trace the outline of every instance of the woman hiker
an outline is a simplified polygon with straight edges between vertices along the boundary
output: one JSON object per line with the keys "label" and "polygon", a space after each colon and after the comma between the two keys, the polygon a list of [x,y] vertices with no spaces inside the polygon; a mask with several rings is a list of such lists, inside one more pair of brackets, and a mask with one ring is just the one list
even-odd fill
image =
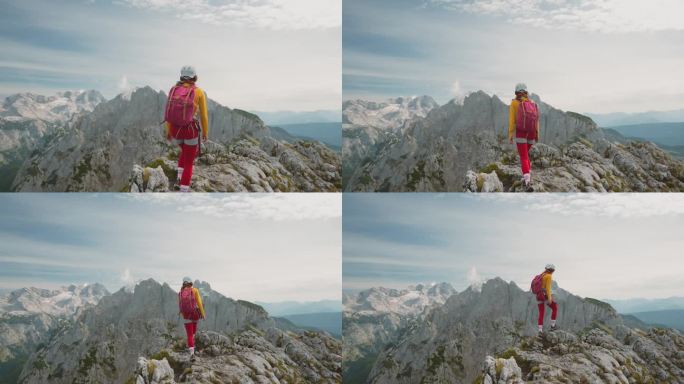
{"label": "woman hiker", "polygon": [[527,191],[531,191],[531,164],[529,158],[529,151],[537,141],[539,136],[539,114],[537,106],[533,101],[528,98],[527,85],[520,83],[515,86],[515,92],[516,98],[512,100],[509,109],[509,141],[511,144],[515,141],[520,158],[523,177],[522,182]]}
{"label": "woman hiker", "polygon": [[547,264],[544,272],[534,278],[532,282],[532,291],[536,296],[539,314],[538,317],[538,331],[540,335],[543,333],[543,328],[545,312],[545,306],[547,305],[552,309],[551,322],[551,329],[552,331],[556,329],[556,321],[558,310],[557,302],[554,299],[552,293],[552,275],[555,270],[555,266],[552,264]]}
{"label": "woman hiker", "polygon": [[197,330],[197,324],[199,320],[205,318],[205,313],[201,297],[198,289],[193,287],[193,283],[191,277],[184,277],[183,280],[182,287],[178,295],[179,299],[179,312],[185,321],[184,327],[186,331],[188,350],[192,359],[194,357],[195,347],[194,337]]}
{"label": "woman hiker", "polygon": [[176,185],[180,185],[180,192],[189,192],[194,162],[200,143],[199,139],[208,140],[208,116],[205,92],[195,85],[198,78],[194,68],[190,66],[184,66],[181,70],[180,81],[170,90],[165,112],[166,130],[166,137],[180,147]]}

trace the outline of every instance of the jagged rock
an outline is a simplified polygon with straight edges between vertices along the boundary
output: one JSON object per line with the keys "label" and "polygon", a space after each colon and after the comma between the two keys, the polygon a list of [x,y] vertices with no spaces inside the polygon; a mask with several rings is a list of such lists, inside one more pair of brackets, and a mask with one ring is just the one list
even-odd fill
{"label": "jagged rock", "polygon": [[174,375],[174,371],[170,366],[166,358],[159,360],[148,360],[142,357],[139,357],[135,374],[136,375],[135,382],[137,384],[175,384]]}
{"label": "jagged rock", "polygon": [[[357,126],[343,128],[343,154],[345,165],[344,190],[349,191],[452,191],[475,190],[471,172],[488,174],[498,167],[497,175],[506,191],[521,191],[521,173],[516,148],[507,142],[508,128],[508,106],[498,98],[479,91],[471,94],[460,103],[453,101],[432,110],[423,118],[415,118],[391,135],[381,135],[368,130],[361,132]],[[533,190],[538,191],[562,192],[583,191],[684,191],[684,164],[653,144],[626,140],[611,142],[601,129],[588,117],[572,112],[563,112],[544,103],[533,95],[540,107],[541,141],[533,147],[530,154],[533,161]],[[355,166],[348,169],[348,155]]]}
{"label": "jagged rock", "polygon": [[483,370],[483,375],[482,384],[520,384],[524,383],[521,379],[522,375],[521,370],[518,366],[514,358],[505,359],[501,358],[494,358],[488,355],[485,359]]}
{"label": "jagged rock", "polygon": [[684,337],[676,330],[652,329],[648,331],[632,330],[622,339],[618,339],[610,329],[594,328],[579,336],[563,330],[543,334],[541,338],[524,339],[519,345],[505,352],[521,366],[524,382],[535,383],[541,382],[548,383],[585,382],[624,383],[668,382],[681,383],[684,376],[684,363],[678,357],[684,347]]}
{"label": "jagged rock", "polygon": [[497,174],[494,170],[490,173],[476,173],[472,171],[468,171],[464,185],[464,191],[469,192],[503,192],[504,190],[503,183],[499,179]]}
{"label": "jagged rock", "polygon": [[[178,148],[165,140],[162,127],[159,123],[162,119],[166,95],[145,87],[99,104],[92,112],[80,115],[63,128],[62,132],[38,147],[20,168],[12,184],[13,189],[19,191],[162,191],[162,187],[149,188],[130,178],[139,171],[136,167],[156,169],[159,164],[168,178],[174,177]],[[289,138],[289,142],[275,139],[270,129],[255,115],[236,109],[229,109],[209,100],[208,105],[210,119],[209,140],[205,144],[205,151],[196,162],[193,180],[193,191],[339,191],[341,187],[340,155],[319,142]]]}
{"label": "jagged rock", "polygon": [[154,168],[147,167],[143,168],[137,164],[134,165],[130,179],[130,192],[165,192],[169,191],[169,180],[162,167],[158,166]]}
{"label": "jagged rock", "polygon": [[[201,331],[196,337],[197,353],[192,361],[187,353],[164,350],[159,354],[166,356],[175,370],[176,382],[181,383],[212,382],[268,383],[272,384],[305,382],[328,383],[341,383],[340,367],[342,358],[339,354],[340,342],[320,332],[291,332],[269,327],[264,333],[251,330],[243,331],[231,337],[212,331]],[[140,358],[142,362],[148,360]]]}

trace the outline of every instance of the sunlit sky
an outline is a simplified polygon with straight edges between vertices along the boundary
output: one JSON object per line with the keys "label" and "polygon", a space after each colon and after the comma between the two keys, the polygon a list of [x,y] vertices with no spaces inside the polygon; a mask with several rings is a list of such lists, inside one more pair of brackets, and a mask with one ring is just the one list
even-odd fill
{"label": "sunlit sky", "polygon": [[681,256],[684,243],[681,233],[684,226],[684,194],[563,194],[475,196],[461,193],[447,194],[343,194],[343,288],[352,291],[378,286],[402,288],[419,283],[450,282],[459,292],[475,281],[496,277],[515,282],[524,289],[528,289],[531,279],[549,263],[554,263],[557,268],[554,279],[566,290],[585,297],[618,299],[639,297],[658,298],[684,295],[684,260]]}
{"label": "sunlit sky", "polygon": [[111,292],[149,277],[177,288],[185,275],[209,282],[215,290],[231,298],[265,302],[292,301],[339,300],[341,296],[341,194],[286,194],[282,195],[214,194],[194,194],[190,197],[173,195],[71,194],[0,194],[0,281],[0,289],[29,287],[54,288],[70,284],[103,283]]}
{"label": "sunlit sky", "polygon": [[47,94],[74,89],[97,89],[109,98],[131,87],[148,85],[166,92],[179,77],[180,68],[185,64],[195,65],[199,78],[198,85],[206,90],[209,97],[226,106],[258,111],[339,109],[341,102],[341,0],[195,0],[191,1],[169,0],[23,0],[19,1],[4,1],[0,15],[0,40],[3,52],[0,58],[0,97],[21,92]]}
{"label": "sunlit sky", "polygon": [[379,100],[395,96],[431,95],[440,103],[476,90],[498,95],[504,100],[512,99],[515,83],[525,82],[530,90],[557,108],[587,113],[634,112],[684,109],[684,2],[676,0],[529,0],[344,0],[343,5],[343,98]]}

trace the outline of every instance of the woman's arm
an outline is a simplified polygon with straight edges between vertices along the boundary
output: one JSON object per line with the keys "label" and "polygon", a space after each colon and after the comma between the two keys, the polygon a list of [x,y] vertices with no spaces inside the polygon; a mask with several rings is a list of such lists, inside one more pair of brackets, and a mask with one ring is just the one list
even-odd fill
{"label": "woman's arm", "polygon": [[515,123],[517,106],[517,102],[516,100],[512,100],[509,109],[509,124],[508,135],[509,141],[512,141],[515,130]]}
{"label": "woman's arm", "polygon": [[198,289],[197,288],[193,288],[193,294],[194,292],[196,302],[199,310],[200,310],[201,318],[205,319],[205,313],[201,296]]}
{"label": "woman's arm", "polygon": [[206,94],[203,90],[199,95],[198,103],[200,112],[201,126],[203,137],[205,140],[208,136],[208,114],[206,100]]}

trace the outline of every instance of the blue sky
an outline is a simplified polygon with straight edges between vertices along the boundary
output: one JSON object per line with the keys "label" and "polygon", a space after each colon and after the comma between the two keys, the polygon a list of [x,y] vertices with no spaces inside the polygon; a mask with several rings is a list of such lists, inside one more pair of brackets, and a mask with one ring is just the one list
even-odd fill
{"label": "blue sky", "polygon": [[341,0],[300,0],[296,2],[279,0],[196,0],[191,2],[179,0],[22,0],[3,3],[0,19],[0,42],[4,48],[0,62],[0,96],[27,91],[44,94],[73,89],[97,89],[109,98],[131,87],[148,85],[167,91],[178,77],[181,66],[188,64],[196,66],[200,80],[198,84],[205,89],[210,97],[227,106],[259,111],[339,109],[341,101]]}
{"label": "blue sky", "polygon": [[684,197],[679,194],[622,194],[614,195],[580,194],[507,195],[479,196],[457,194],[343,194],[343,288],[352,291],[377,286],[400,288],[419,283],[449,282],[460,292],[472,283],[497,276],[526,288],[534,275],[540,273],[548,262],[557,265],[555,278],[562,287],[582,296],[605,298],[658,298],[684,295],[684,260],[680,257],[684,244],[680,229],[684,226]]}
{"label": "blue sky", "polygon": [[506,99],[511,99],[516,82],[526,82],[530,90],[560,109],[596,113],[682,109],[684,105],[684,21],[684,2],[669,0],[640,1],[634,0],[537,0],[533,1],[499,0],[344,0],[343,5],[343,100],[355,98],[381,100],[390,97],[428,94],[441,103],[479,89]]}
{"label": "blue sky", "polygon": [[114,194],[0,194],[0,283],[0,289],[18,288],[30,286],[53,288],[65,285],[101,282],[113,291],[142,279],[151,278],[177,286],[184,275],[207,281],[218,291],[231,297],[255,301],[273,302],[290,300],[309,301],[326,299],[339,300],[341,293],[341,196],[337,194],[248,195],[244,194],[194,194],[191,198],[156,195],[135,196]]}

